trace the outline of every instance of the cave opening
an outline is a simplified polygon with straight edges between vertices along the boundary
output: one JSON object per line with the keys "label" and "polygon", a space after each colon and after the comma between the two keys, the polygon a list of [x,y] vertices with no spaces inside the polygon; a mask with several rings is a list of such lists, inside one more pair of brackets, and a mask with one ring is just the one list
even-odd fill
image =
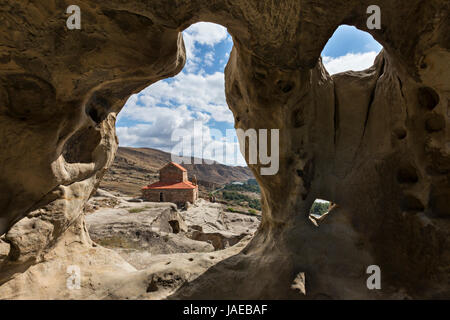
{"label": "cave opening", "polygon": [[[138,269],[145,269],[151,262],[149,255],[167,255],[179,253],[214,252],[236,246],[241,240],[247,244],[261,222],[261,193],[259,185],[241,154],[234,124],[235,118],[227,103],[225,96],[224,70],[234,42],[224,26],[199,21],[182,32],[186,51],[186,63],[182,71],[174,77],[159,81],[131,96],[117,117],[116,125],[119,147],[115,160],[100,184],[100,189],[89,202],[93,208],[86,218],[89,233],[92,239],[101,245],[117,251],[131,264]],[[197,186],[198,200],[191,201],[185,198],[185,194],[192,185]],[[178,175],[177,170],[185,170],[179,182],[166,186],[166,179],[172,180],[174,175]],[[175,171],[163,174],[161,170],[172,162],[182,167],[173,166]],[[155,188],[154,199],[142,190],[148,188]],[[212,256],[210,262],[215,263],[220,260]],[[105,202],[110,208],[104,211]],[[111,202],[108,197],[118,199]]]}
{"label": "cave opening", "polygon": [[330,75],[348,71],[361,71],[370,68],[374,63],[376,56],[380,53],[383,48],[382,45],[375,40],[372,35],[353,26],[347,25],[340,25],[335,31],[326,44],[321,54],[324,67]]}
{"label": "cave opening", "polygon": [[337,205],[336,204],[330,201],[322,199],[317,198],[313,203],[310,208],[309,213],[309,219],[315,226],[319,226],[320,222],[321,221],[326,217],[331,210],[333,208]]}

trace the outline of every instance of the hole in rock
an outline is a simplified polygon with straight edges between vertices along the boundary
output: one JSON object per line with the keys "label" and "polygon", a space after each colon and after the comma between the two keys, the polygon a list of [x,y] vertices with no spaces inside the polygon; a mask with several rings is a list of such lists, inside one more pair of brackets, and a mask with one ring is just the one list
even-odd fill
{"label": "hole in rock", "polygon": [[152,278],[151,282],[148,285],[146,291],[147,293],[152,292],[158,291],[158,287],[156,281]]}
{"label": "hole in rock", "polygon": [[90,100],[87,104],[85,111],[88,116],[96,123],[98,124],[103,121],[106,117],[109,111],[109,103],[106,98],[100,95],[100,93],[96,93]]}
{"label": "hole in rock", "polygon": [[[245,121],[249,114],[243,110],[242,114],[233,115],[227,104],[225,96],[224,69],[229,57],[233,42],[225,27],[209,23],[196,23],[183,32],[187,59],[184,69],[172,78],[162,80],[131,96],[117,117],[116,125],[119,147],[115,160],[99,185],[99,190],[87,204],[94,208],[86,218],[90,236],[95,242],[118,251],[123,258],[138,269],[145,269],[152,265],[153,256],[168,254],[205,253],[207,260],[212,260],[207,253],[234,246],[241,241],[248,241],[256,230],[261,220],[261,193],[259,185],[241,155],[234,125],[235,118]],[[95,97],[87,111],[94,121],[100,120],[108,105],[108,101]],[[241,86],[235,82],[231,88],[235,99],[242,99]],[[280,90],[287,92],[293,89],[293,83],[280,83]],[[150,282],[150,291],[156,290]],[[220,254],[212,261],[219,261]],[[182,259],[194,260],[188,256]]]}
{"label": "hole in rock", "polygon": [[67,163],[89,163],[93,162],[93,153],[99,144],[102,138],[99,130],[92,126],[81,129],[71,136],[65,145],[62,153],[64,158]]}
{"label": "hole in rock", "polygon": [[277,86],[283,93],[287,93],[289,92],[294,88],[295,84],[293,82],[280,80],[277,82]]}
{"label": "hole in rock", "polygon": [[422,87],[418,89],[418,96],[419,104],[423,107],[430,110],[434,109],[439,102],[439,96],[432,88],[426,87]]}
{"label": "hole in rock", "polygon": [[355,27],[347,25],[341,25],[336,30],[325,46],[321,55],[324,66],[330,75],[351,70],[354,71],[360,71],[370,68],[374,63],[376,57],[383,47],[368,33],[360,30]]}
{"label": "hole in rock", "polygon": [[313,203],[310,209],[309,214],[309,218],[311,222],[317,226],[320,221],[325,218],[325,217],[334,205],[332,202],[326,200],[320,199],[316,199]]}
{"label": "hole in rock", "polygon": [[396,137],[400,140],[401,140],[405,139],[407,135],[407,131],[403,128],[396,128],[395,130],[394,128],[394,133]]}
{"label": "hole in rock", "polygon": [[172,232],[175,233],[175,234],[180,232],[180,228],[179,221],[175,220],[171,220],[170,222],[169,220],[169,223],[172,229]]}

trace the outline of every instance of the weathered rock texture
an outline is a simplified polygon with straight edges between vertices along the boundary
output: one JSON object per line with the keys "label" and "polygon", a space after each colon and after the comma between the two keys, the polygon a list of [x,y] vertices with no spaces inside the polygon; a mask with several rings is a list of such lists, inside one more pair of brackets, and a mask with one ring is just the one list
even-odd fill
{"label": "weathered rock texture", "polygon": [[[98,194],[103,194],[121,204],[113,208],[109,207],[103,207],[86,216],[86,223],[90,238],[97,244],[111,249],[117,252],[129,263],[138,270],[149,269],[162,258],[158,256],[172,254],[173,259],[179,253],[207,253],[215,251],[222,251],[227,248],[235,245],[243,239],[249,239],[257,229],[259,222],[259,217],[235,213],[225,212],[227,207],[221,204],[209,202],[201,199],[186,210],[178,211],[176,205],[172,203],[159,203],[143,202],[137,203],[124,201],[125,198],[114,196],[98,189],[96,194],[87,203],[104,203],[105,197],[96,195]],[[224,253],[218,252],[211,258],[211,254],[205,254],[206,260],[213,259],[215,263]],[[195,268],[190,268],[186,273],[195,274]],[[180,255],[181,260],[187,260],[186,255]],[[192,256],[197,259],[199,255]],[[182,274],[177,274],[182,278]]]}
{"label": "weathered rock texture", "polygon": [[[226,94],[237,128],[280,128],[280,170],[276,176],[259,176],[259,165],[250,166],[263,190],[263,219],[258,232],[243,252],[219,263],[175,293],[172,298],[435,298],[450,297],[450,200],[449,92],[450,88],[449,55],[449,0],[377,0],[382,12],[382,29],[366,30],[367,8],[372,1],[340,0],[226,0],[78,1],[82,14],[82,30],[68,31],[65,26],[67,1],[10,1],[0,3],[0,134],[2,145],[0,156],[0,234],[11,247],[0,272],[0,297],[9,287],[23,293],[26,288],[43,297],[52,297],[53,287],[40,286],[40,261],[52,259],[52,252],[65,249],[61,241],[72,235],[83,249],[91,245],[86,235],[81,208],[98,184],[105,170],[112,162],[117,146],[114,129],[115,118],[128,96],[159,80],[177,74],[185,63],[185,51],[180,31],[198,21],[214,22],[225,26],[233,37],[234,45],[226,70]],[[370,33],[385,47],[370,70],[330,75],[324,70],[319,53],[340,24],[350,24]],[[317,228],[308,220],[308,209],[317,197],[339,204]],[[369,291],[366,286],[366,267],[372,264],[380,265],[382,272],[382,289]],[[306,295],[290,288],[299,273],[303,273]],[[94,261],[97,249],[91,252]]]}
{"label": "weathered rock texture", "polygon": [[134,207],[135,211],[129,209],[119,208],[103,208],[86,217],[86,221],[90,237],[94,241],[98,244],[111,248],[124,248],[120,252],[137,251],[142,252],[148,255],[195,252],[206,252],[213,251],[214,247],[210,244],[192,240],[184,235],[188,230],[186,223],[174,204],[166,203],[143,203]]}

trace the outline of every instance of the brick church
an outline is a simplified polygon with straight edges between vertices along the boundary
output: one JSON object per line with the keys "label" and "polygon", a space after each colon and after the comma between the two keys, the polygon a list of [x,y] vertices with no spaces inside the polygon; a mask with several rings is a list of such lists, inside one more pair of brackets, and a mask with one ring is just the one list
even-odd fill
{"label": "brick church", "polygon": [[148,201],[155,202],[171,202],[176,204],[179,206],[183,205],[187,202],[194,203],[198,198],[198,186],[195,180],[193,183],[188,180],[187,170],[179,164],[173,162],[172,161],[159,170],[160,179],[159,181],[142,188],[142,198]]}

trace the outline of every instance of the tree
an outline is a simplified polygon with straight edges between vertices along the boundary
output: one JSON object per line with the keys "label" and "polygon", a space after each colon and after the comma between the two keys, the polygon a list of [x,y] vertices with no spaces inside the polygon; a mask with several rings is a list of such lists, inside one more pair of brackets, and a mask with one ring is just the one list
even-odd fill
{"label": "tree", "polygon": [[319,201],[316,200],[311,207],[310,212],[310,214],[316,215],[320,216],[327,212],[329,208],[329,202],[325,202]]}

